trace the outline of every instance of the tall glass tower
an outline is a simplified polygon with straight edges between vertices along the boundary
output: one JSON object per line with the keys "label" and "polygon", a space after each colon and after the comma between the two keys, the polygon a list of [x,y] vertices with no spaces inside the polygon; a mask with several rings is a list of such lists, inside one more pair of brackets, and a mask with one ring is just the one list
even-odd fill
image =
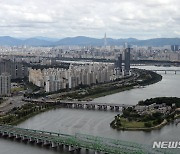
{"label": "tall glass tower", "polygon": [[128,72],[130,71],[130,55],[131,47],[130,49],[129,47],[125,49],[125,71]]}

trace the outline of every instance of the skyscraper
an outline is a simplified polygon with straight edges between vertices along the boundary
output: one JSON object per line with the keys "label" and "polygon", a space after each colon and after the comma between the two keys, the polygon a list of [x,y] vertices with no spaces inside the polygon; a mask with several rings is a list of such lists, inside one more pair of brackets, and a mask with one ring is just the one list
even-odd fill
{"label": "skyscraper", "polygon": [[130,54],[131,48],[126,48],[125,51],[125,71],[128,72],[130,71]]}
{"label": "skyscraper", "polygon": [[179,45],[171,45],[171,50],[174,51],[178,51],[179,49]]}
{"label": "skyscraper", "polygon": [[118,57],[117,61],[115,63],[115,72],[117,76],[122,75],[122,55],[121,53]]}
{"label": "skyscraper", "polygon": [[105,32],[104,39],[104,46],[106,49],[107,43],[107,41],[106,34]]}
{"label": "skyscraper", "polygon": [[118,58],[117,65],[118,69],[119,67],[120,72],[122,72],[122,54],[120,54]]}
{"label": "skyscraper", "polygon": [[10,88],[11,90],[11,78],[10,74],[6,73],[2,73],[0,76],[0,96],[10,95],[11,91]]}

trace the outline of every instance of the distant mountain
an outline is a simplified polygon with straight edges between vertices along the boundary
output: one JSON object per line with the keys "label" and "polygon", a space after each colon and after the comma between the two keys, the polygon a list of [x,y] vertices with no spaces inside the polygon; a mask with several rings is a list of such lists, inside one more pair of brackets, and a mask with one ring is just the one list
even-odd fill
{"label": "distant mountain", "polygon": [[22,44],[22,40],[18,39],[8,36],[3,36],[1,37],[0,38],[0,44],[1,46],[5,45],[10,46],[21,45]]}
{"label": "distant mountain", "polygon": [[157,46],[172,45],[180,45],[180,38],[154,38],[156,39],[141,40],[134,42],[131,43],[139,46]]}
{"label": "distant mountain", "polygon": [[103,44],[103,40],[101,39],[92,38],[83,36],[78,36],[76,37],[69,37],[62,39],[55,43],[55,45],[101,45]]}
{"label": "distant mountain", "polygon": [[0,45],[3,46],[18,46],[22,45],[37,46],[50,46],[54,43],[49,41],[48,41],[35,38],[24,39],[20,38],[22,39],[15,38],[8,36],[3,36],[1,37],[0,38]]}
{"label": "distant mountain", "polygon": [[[39,37],[30,38],[26,39],[15,38],[8,36],[4,36],[0,37],[0,45],[3,46],[3,45],[10,46],[18,46],[22,45],[37,46],[49,46],[68,45],[79,45],[84,46],[91,45],[100,46],[104,45],[104,39],[93,38],[82,36],[73,37],[69,37],[61,39],[56,39],[44,37],[39,36]],[[110,45],[122,45],[125,43],[132,44],[130,45],[147,46],[155,46],[174,45],[180,45],[180,38],[157,38],[145,40],[139,40],[134,38],[122,39],[117,39],[107,38],[107,44]]]}
{"label": "distant mountain", "polygon": [[[133,38],[121,39],[117,39],[107,38],[107,44],[110,45],[124,45],[124,43],[128,43],[132,45],[145,46],[156,46],[173,45],[180,45],[180,38],[159,38],[144,40],[140,40]],[[89,37],[80,36],[76,37],[70,37],[62,39],[56,42],[55,41],[55,45],[95,45],[100,46],[104,45],[104,39],[91,38]]]}
{"label": "distant mountain", "polygon": [[40,40],[43,40],[51,42],[56,42],[60,40],[59,38],[52,38],[46,37],[39,36],[35,37],[32,37]]}
{"label": "distant mountain", "polygon": [[52,42],[48,41],[35,38],[31,38],[24,40],[22,43],[22,45],[35,46],[51,46],[52,44]]}

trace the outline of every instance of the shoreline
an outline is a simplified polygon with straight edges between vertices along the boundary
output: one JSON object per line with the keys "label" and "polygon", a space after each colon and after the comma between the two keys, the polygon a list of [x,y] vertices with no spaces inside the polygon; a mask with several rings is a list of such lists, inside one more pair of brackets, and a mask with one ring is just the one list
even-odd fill
{"label": "shoreline", "polygon": [[[1,118],[0,116],[1,122],[1,123],[8,124],[16,125],[34,116],[39,114],[40,113],[45,112],[49,110],[59,108],[55,105],[53,106],[48,106],[50,107],[40,109],[33,111],[32,112],[25,115],[23,115],[18,119],[15,114],[10,113],[6,114],[4,119],[3,120],[3,115]],[[141,84],[136,84],[132,83],[131,85],[127,85],[122,87],[115,87],[115,89],[113,90],[107,91],[100,93],[95,94],[84,98],[88,99],[91,98],[96,98],[109,95],[121,92],[128,90],[134,89],[136,85],[141,85]],[[142,71],[146,73],[149,72],[156,74],[159,78],[158,79],[155,77],[153,78],[152,76],[151,80],[146,79],[145,82],[147,82],[146,85],[148,85],[156,83],[162,80],[162,76],[156,73],[149,71],[144,71],[144,70]],[[6,117],[12,117],[10,116],[14,116],[12,120],[9,120],[8,118],[9,122],[5,119],[7,119]],[[142,84],[144,86],[144,83]],[[23,109],[23,106],[22,107]]]}
{"label": "shoreline", "polygon": [[25,104],[19,108],[14,108],[10,111],[9,112],[9,113],[3,116],[0,116],[0,124],[15,125],[17,125],[30,118],[35,116],[39,114],[50,110],[56,109],[59,108],[55,105],[57,104],[40,104],[28,103],[30,104]]}
{"label": "shoreline", "polygon": [[92,96],[83,98],[82,100],[92,99],[93,101],[93,99],[102,97],[115,94],[118,93],[131,90],[136,88],[133,86],[129,86],[131,87],[120,88],[110,91],[97,94],[93,95]]}
{"label": "shoreline", "polygon": [[[101,94],[96,94],[90,97],[91,98],[97,98],[110,95],[115,94],[121,92],[127,91],[132,89],[136,89],[136,87],[134,87],[139,85],[137,84],[133,85],[132,85],[122,88],[120,86],[120,88],[107,92],[99,93]],[[148,72],[153,73],[157,76],[150,79],[152,80],[147,81],[143,81],[146,83],[140,83],[139,86],[143,87],[147,86],[160,82],[162,80],[162,76],[159,74],[151,71],[145,70]]]}
{"label": "shoreline", "polygon": [[[139,87],[142,88],[146,86],[147,86],[160,82],[162,79],[162,75],[159,74],[152,71],[147,70],[143,70],[139,69],[138,70],[140,74],[140,77],[143,76],[143,72],[144,73],[149,76],[150,76],[150,78],[146,78],[144,79],[140,82],[139,83],[137,78],[136,81],[136,82],[129,84],[129,85],[117,87],[109,89],[109,91],[107,91],[104,87],[104,92],[98,91],[96,91],[97,93],[92,92],[92,94],[90,93],[86,96],[80,96],[80,98],[71,98],[73,99],[77,99],[81,101],[92,100],[96,98],[102,97],[114,94],[121,92],[127,91],[133,89],[139,88]],[[106,88],[109,88],[114,86],[112,85],[108,85],[110,86]],[[119,84],[115,82],[113,83],[111,84]],[[104,86],[105,85],[99,86],[100,88]],[[78,93],[77,95],[74,96],[77,97]],[[136,87],[137,85],[138,87]]]}
{"label": "shoreline", "polygon": [[175,119],[169,121],[168,122],[165,118],[161,124],[151,127],[147,128],[146,127],[142,128],[126,128],[122,127],[119,129],[115,128],[116,130],[121,131],[146,131],[159,130],[168,124],[175,121],[176,119],[180,119],[180,114],[176,116]]}
{"label": "shoreline", "polygon": [[[110,123],[110,127],[119,131],[121,130],[134,131],[149,131],[157,129],[160,129],[166,125],[172,122],[178,124],[179,120],[177,121],[175,120],[180,119],[180,98],[174,97],[157,97],[155,98],[147,99],[144,101],[139,102],[137,106],[126,108],[124,109],[122,114],[119,114],[113,118],[115,119]],[[138,110],[139,108],[143,109],[142,112]],[[162,109],[164,109],[163,113]]]}
{"label": "shoreline", "polygon": [[24,117],[23,118],[13,122],[9,125],[11,125],[18,126],[16,125],[20,124],[25,121],[28,120],[28,119],[33,117],[41,113],[43,113],[54,109],[56,108],[50,108],[36,112],[32,113],[31,114]]}
{"label": "shoreline", "polygon": [[165,120],[160,124],[152,127],[146,128],[147,127],[139,128],[125,128],[123,127],[119,129],[115,128],[116,129],[119,131],[149,131],[156,130],[160,129],[167,124],[168,124],[167,120]]}

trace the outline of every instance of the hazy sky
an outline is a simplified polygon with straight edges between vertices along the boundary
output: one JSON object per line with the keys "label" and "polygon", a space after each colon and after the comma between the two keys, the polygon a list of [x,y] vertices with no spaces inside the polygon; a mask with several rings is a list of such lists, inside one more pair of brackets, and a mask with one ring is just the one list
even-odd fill
{"label": "hazy sky", "polygon": [[26,37],[41,36],[61,38],[66,37],[81,36],[85,36],[101,38],[103,37],[105,32],[107,33],[107,37],[118,38],[122,38],[135,37],[141,39],[160,37],[180,37],[180,0],[0,0],[0,36],[8,35],[18,37]]}

